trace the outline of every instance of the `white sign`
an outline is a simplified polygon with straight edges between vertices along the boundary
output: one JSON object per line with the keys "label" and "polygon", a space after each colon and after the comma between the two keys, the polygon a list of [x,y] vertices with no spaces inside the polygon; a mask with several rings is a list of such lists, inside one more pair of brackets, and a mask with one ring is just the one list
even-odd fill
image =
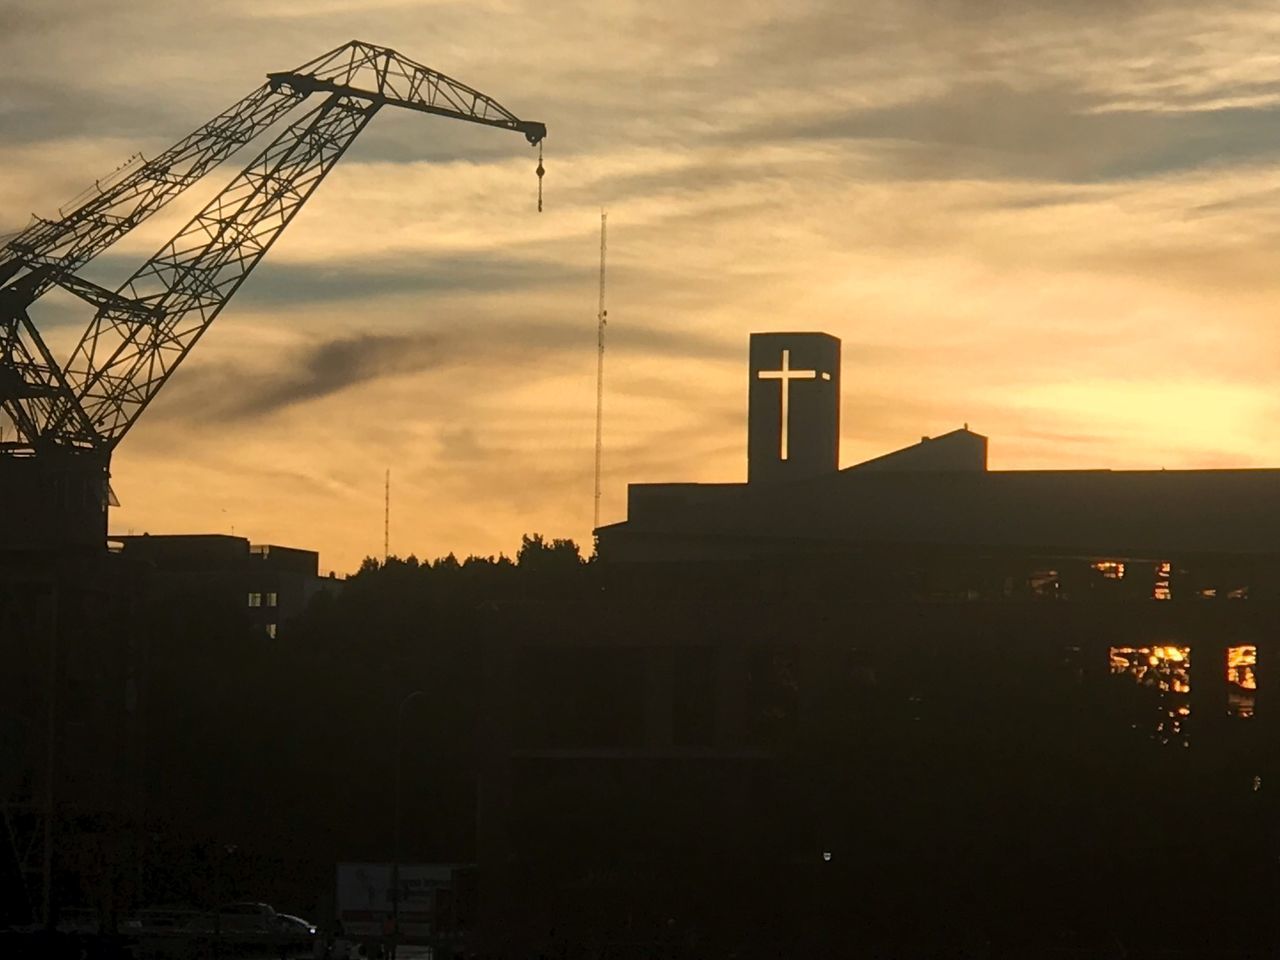
{"label": "white sign", "polygon": [[[337,866],[337,898],[338,918],[347,937],[379,937],[393,933],[392,865],[387,863],[344,863]],[[398,869],[400,894],[399,911],[400,935],[410,937],[430,935],[434,924],[435,890],[450,888],[452,880],[452,866],[437,864],[401,864]]]}

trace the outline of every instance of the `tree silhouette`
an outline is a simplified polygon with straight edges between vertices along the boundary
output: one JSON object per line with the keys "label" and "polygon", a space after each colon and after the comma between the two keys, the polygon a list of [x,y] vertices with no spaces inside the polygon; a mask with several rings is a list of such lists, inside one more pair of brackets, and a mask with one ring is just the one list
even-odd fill
{"label": "tree silhouette", "polygon": [[548,542],[540,533],[523,535],[521,546],[517,554],[517,564],[523,569],[538,571],[559,572],[575,569],[585,563],[581,556],[580,549],[576,542],[570,539],[554,539]]}

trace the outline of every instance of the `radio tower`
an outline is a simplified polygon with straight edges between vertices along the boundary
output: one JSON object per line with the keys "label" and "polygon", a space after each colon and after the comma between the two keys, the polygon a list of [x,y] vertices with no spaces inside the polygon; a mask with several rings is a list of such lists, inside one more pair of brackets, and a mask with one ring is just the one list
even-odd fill
{"label": "radio tower", "polygon": [[607,319],[605,299],[607,235],[607,214],[602,210],[601,218],[599,296],[598,319],[598,356],[595,454],[594,515],[593,530],[600,526],[602,443],[603,383],[603,369],[605,345],[605,330]]}

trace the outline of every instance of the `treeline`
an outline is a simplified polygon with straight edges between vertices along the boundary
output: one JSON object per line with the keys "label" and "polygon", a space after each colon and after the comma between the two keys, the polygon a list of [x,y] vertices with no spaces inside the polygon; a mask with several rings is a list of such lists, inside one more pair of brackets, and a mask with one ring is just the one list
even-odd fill
{"label": "treeline", "polygon": [[525,535],[516,557],[368,558],[337,592],[323,592],[271,642],[236,618],[211,616],[195,596],[151,595],[149,667],[144,685],[147,743],[144,872],[139,898],[197,905],[241,898],[263,900],[300,911],[324,912],[336,861],[393,859],[396,752],[403,749],[401,855],[410,860],[464,863],[474,861],[478,723],[485,643],[509,634],[513,608],[572,602],[572,596],[588,591],[594,567],[573,541]]}

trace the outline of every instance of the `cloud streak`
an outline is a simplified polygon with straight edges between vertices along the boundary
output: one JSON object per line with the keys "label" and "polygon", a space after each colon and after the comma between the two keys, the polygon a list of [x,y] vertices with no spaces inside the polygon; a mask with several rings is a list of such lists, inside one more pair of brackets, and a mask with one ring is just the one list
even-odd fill
{"label": "cloud streak", "polygon": [[234,379],[234,392],[217,412],[219,416],[234,419],[250,419],[264,416],[307,401],[323,398],[368,381],[423,370],[433,365],[436,344],[428,337],[362,335],[345,339],[325,342],[294,355],[275,373],[240,376]]}
{"label": "cloud streak", "polygon": [[[354,37],[390,45],[549,125],[545,214],[534,213],[534,153],[510,133],[385,109],[338,166],[119,449],[114,469],[121,529],[210,530],[225,515],[256,538],[319,547],[332,567],[348,570],[381,542],[381,470],[393,464],[401,497],[393,548],[421,554],[511,551],[529,529],[587,540],[591,502],[599,210],[610,210],[605,519],[620,519],[628,481],[741,479],[745,467],[744,353],[753,329],[826,329],[845,340],[844,462],[853,462],[966,422],[992,436],[992,464],[1000,467],[1246,465],[1280,460],[1280,426],[1270,388],[1280,349],[1274,326],[1280,210],[1274,170],[1280,161],[1280,18],[1268,4],[1176,0],[905,0],[670,3],[346,0],[248,0],[193,7],[148,0],[0,2],[0,232],[56,207],[135,150],[153,155],[257,85],[268,70],[286,69]],[[232,164],[129,236],[86,273],[113,287],[230,179]],[[56,298],[32,311],[62,351],[86,319],[82,305]]]}
{"label": "cloud streak", "polygon": [[[441,322],[435,329],[396,334],[371,333],[308,341],[274,348],[268,357],[250,368],[237,361],[197,362],[175,374],[157,418],[180,423],[241,423],[264,419],[306,403],[330,397],[374,383],[419,374],[436,375],[437,379],[458,371],[493,370],[499,378],[550,379],[565,362],[586,353],[592,342],[586,325],[568,326],[522,325],[483,327],[463,331]],[[609,339],[621,355],[731,363],[739,359],[740,345],[692,331],[623,328]]]}

